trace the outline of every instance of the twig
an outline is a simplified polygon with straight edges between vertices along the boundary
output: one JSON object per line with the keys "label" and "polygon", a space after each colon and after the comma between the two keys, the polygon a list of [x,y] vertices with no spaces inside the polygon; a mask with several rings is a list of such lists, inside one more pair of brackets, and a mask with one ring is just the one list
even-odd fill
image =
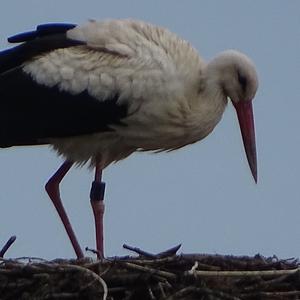
{"label": "twig", "polygon": [[131,269],[132,269],[148,273],[152,275],[156,275],[172,280],[176,280],[177,276],[173,273],[159,270],[153,268],[141,266],[139,265],[127,262],[124,262],[123,264],[126,268]]}
{"label": "twig", "polygon": [[213,299],[217,299],[214,297],[220,297],[221,299],[232,300],[241,300],[241,298],[229,295],[229,294],[219,291],[210,289],[208,288],[200,288],[193,286],[189,286],[178,291],[174,294],[167,298],[165,299],[168,300],[172,300],[181,299],[186,296],[194,293],[203,295],[204,296],[213,296],[212,300]]}
{"label": "twig", "polygon": [[90,252],[97,255],[98,256],[99,255],[99,251],[94,249],[92,249],[88,247],[86,247],[85,250],[86,252]]}
{"label": "twig", "polygon": [[166,298],[166,294],[164,290],[164,285],[163,287],[164,283],[160,282],[158,283],[159,289],[164,300]]}
{"label": "twig", "polygon": [[[158,258],[151,258],[153,259],[140,257],[134,258],[135,257],[118,258],[108,259],[105,260],[106,263],[110,264],[114,264],[116,261],[116,259],[119,261],[125,261],[130,259],[130,262],[139,264],[144,265],[154,265],[167,264],[178,261],[181,259],[181,256],[168,256],[170,257]],[[97,262],[95,262],[89,265],[92,267],[99,263]]]}
{"label": "twig", "polygon": [[152,290],[150,286],[148,288],[148,292],[150,296],[150,299],[152,300],[156,300],[156,297],[154,295]]}
{"label": "twig", "polygon": [[123,244],[123,248],[129,250],[138,254],[145,257],[151,258],[155,258],[157,256],[153,254],[140,249],[140,248],[130,246],[126,244]]}
{"label": "twig", "polygon": [[76,265],[64,265],[62,270],[74,270],[82,272],[87,274],[91,276],[98,282],[102,285],[103,289],[103,300],[106,300],[108,295],[108,288],[105,281],[97,274],[94,272],[84,267]]}
{"label": "twig", "polygon": [[159,258],[163,258],[171,256],[176,255],[177,251],[180,249],[181,245],[180,243],[179,245],[177,245],[171,248],[157,254],[156,257]]}
{"label": "twig", "polygon": [[16,236],[11,236],[9,239],[0,251],[0,258],[3,258],[5,254],[10,247],[15,241],[16,240]]}
{"label": "twig", "polygon": [[198,267],[199,265],[198,261],[196,261],[189,272],[194,274],[194,273]]}
{"label": "twig", "polygon": [[190,270],[185,272],[184,275],[188,276],[192,275],[194,276],[215,277],[242,277],[263,276],[278,276],[282,275],[293,274],[300,271],[299,267],[295,269],[283,270],[271,270],[251,271],[214,271],[194,270],[195,271]]}
{"label": "twig", "polygon": [[145,257],[153,259],[162,258],[164,258],[175,255],[181,246],[181,244],[175,246],[162,252],[155,254],[150,253],[143,250],[139,248],[130,246],[126,244],[123,244],[123,248],[129,250],[138,254]]}
{"label": "twig", "polygon": [[50,294],[44,297],[43,299],[79,299],[79,297],[78,293],[53,293],[51,294]]}
{"label": "twig", "polygon": [[[253,299],[259,297],[259,298],[264,297],[262,298],[268,297],[272,297],[273,300],[275,296],[276,297],[280,297],[280,299],[287,299],[287,297],[295,296],[299,296],[300,295],[300,291],[290,291],[282,292],[276,291],[278,292],[260,292],[245,294],[240,295],[244,298],[249,298]],[[300,299],[298,298],[292,298],[295,299]]]}
{"label": "twig", "polygon": [[288,279],[288,277],[292,276],[294,274],[287,274],[280,276],[270,280],[265,281],[261,281],[256,284],[246,287],[244,287],[244,290],[248,292],[260,290],[268,288],[268,289],[273,286],[277,285],[277,288],[279,283],[283,282]]}
{"label": "twig", "polygon": [[[49,261],[45,259],[37,257],[32,257],[25,256],[21,257],[18,257],[13,259],[15,263],[17,262],[23,265],[24,261],[28,261],[30,263],[34,262],[32,261],[40,262],[49,263]],[[1,261],[12,261],[8,259],[2,259],[0,258]]]}

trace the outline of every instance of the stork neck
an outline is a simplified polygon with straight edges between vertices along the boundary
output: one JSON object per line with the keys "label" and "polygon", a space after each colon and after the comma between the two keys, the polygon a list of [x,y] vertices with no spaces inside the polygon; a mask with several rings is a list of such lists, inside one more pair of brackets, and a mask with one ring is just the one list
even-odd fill
{"label": "stork neck", "polygon": [[203,73],[201,90],[202,94],[202,101],[212,109],[210,110],[219,110],[219,109],[223,112],[228,101],[227,98],[226,93],[222,84],[222,80],[220,78],[220,74],[221,70],[215,66],[214,61],[207,65]]}

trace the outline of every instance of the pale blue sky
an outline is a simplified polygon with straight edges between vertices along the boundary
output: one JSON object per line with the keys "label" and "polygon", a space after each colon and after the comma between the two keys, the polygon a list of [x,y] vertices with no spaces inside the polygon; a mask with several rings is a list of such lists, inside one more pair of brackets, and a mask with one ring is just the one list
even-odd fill
{"label": "pale blue sky", "polygon": [[[37,24],[49,22],[65,22],[84,23],[87,19],[124,18],[137,18],[167,27],[191,42],[205,59],[210,59],[223,49],[234,48],[247,53],[256,64],[259,75],[260,85],[254,104],[257,141],[259,183],[255,185],[245,159],[236,116],[230,105],[226,111],[222,120],[211,135],[201,142],[169,154],[137,154],[105,170],[104,179],[107,184],[105,226],[106,252],[108,256],[127,254],[121,247],[124,242],[152,252],[162,251],[179,243],[183,244],[181,251],[245,255],[260,253],[267,256],[275,254],[280,257],[300,256],[300,198],[299,194],[300,142],[299,126],[300,96],[299,74],[300,70],[300,1],[281,1],[272,0],[266,1],[197,1],[114,1],[68,0],[52,1],[30,0],[11,0],[2,2],[0,16],[0,49],[7,47],[6,36],[35,28]],[[17,240],[6,257],[27,256],[37,256],[49,259],[60,257],[74,257],[74,253],[61,223],[44,190],[44,184],[62,162],[47,146],[40,147],[14,148],[0,150],[0,247],[12,235],[17,235]],[[93,173],[84,167],[80,169],[72,169],[62,184],[62,197],[82,246],[94,247],[94,226],[89,201],[89,191]]]}

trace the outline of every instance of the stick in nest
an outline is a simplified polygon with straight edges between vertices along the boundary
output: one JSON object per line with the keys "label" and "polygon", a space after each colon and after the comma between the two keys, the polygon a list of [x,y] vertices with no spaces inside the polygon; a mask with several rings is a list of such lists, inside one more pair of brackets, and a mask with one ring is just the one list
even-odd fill
{"label": "stick in nest", "polygon": [[3,258],[5,254],[10,247],[15,241],[16,240],[16,236],[11,236],[9,239],[0,251],[0,258]]}
{"label": "stick in nest", "polygon": [[181,246],[181,244],[175,246],[162,252],[155,254],[150,253],[143,250],[139,248],[130,246],[126,244],[123,244],[123,248],[129,250],[138,254],[141,256],[142,256],[153,259],[162,258],[163,258],[175,255]]}

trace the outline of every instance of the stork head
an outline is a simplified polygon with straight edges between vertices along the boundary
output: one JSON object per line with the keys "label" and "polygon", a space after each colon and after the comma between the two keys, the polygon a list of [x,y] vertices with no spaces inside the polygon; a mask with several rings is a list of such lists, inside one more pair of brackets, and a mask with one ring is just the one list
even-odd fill
{"label": "stork head", "polygon": [[256,93],[258,86],[258,79],[254,64],[251,61],[246,55],[234,50],[230,50],[222,53],[214,59],[211,62],[208,66],[208,71],[210,72],[209,77],[213,79],[224,97],[229,98],[232,102],[236,110],[239,122],[244,145],[245,150],[249,165],[255,182],[257,182],[257,166],[254,121],[252,107],[252,101]]}

